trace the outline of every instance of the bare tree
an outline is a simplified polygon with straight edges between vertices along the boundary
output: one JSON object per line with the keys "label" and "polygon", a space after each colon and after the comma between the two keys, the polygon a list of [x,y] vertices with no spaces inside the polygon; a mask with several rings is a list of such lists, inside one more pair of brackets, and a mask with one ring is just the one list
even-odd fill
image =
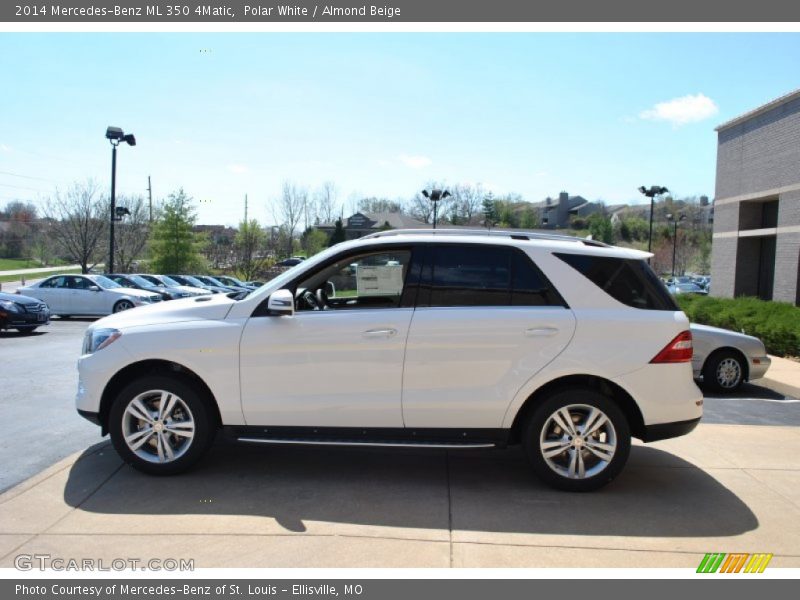
{"label": "bare tree", "polygon": [[326,223],[331,223],[338,214],[336,203],[337,191],[335,184],[331,181],[325,181],[315,194],[315,199],[316,217],[319,222]]}
{"label": "bare tree", "polygon": [[117,201],[117,205],[127,208],[130,214],[117,223],[115,229],[115,264],[121,272],[131,272],[135,260],[142,257],[148,241],[150,231],[149,206],[142,195],[132,197],[120,197]]}
{"label": "bare tree", "polygon": [[45,216],[55,221],[52,231],[54,241],[59,245],[64,255],[74,262],[80,265],[83,273],[87,273],[100,259],[102,251],[105,247],[104,235],[107,231],[108,203],[99,195],[97,183],[91,181],[81,184],[75,184],[64,194],[57,192],[54,198],[48,201],[45,210]]}
{"label": "bare tree", "polygon": [[468,184],[456,184],[451,191],[453,197],[452,208],[452,216],[451,220],[455,223],[469,224],[473,218],[481,214],[482,203],[485,195],[482,185],[479,183],[474,185]]}
{"label": "bare tree", "polygon": [[308,195],[308,190],[295,184],[294,182],[284,181],[281,196],[273,205],[273,214],[275,221],[284,227],[289,240],[287,244],[288,255],[292,255],[293,241],[297,226],[304,214],[304,209],[307,205]]}
{"label": "bare tree", "polygon": [[[406,212],[413,217],[426,223],[432,223],[434,212],[434,203],[424,196],[421,191],[415,194],[410,200],[407,205]],[[453,197],[452,195],[447,198],[439,200],[437,209],[438,219],[443,221],[452,211]],[[427,190],[440,189],[444,190],[448,189],[443,183],[430,181],[423,188]]]}

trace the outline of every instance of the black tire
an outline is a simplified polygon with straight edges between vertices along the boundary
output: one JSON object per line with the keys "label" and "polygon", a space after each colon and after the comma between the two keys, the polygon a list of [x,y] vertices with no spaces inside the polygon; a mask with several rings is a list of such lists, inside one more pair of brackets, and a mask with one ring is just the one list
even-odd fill
{"label": "black tire", "polygon": [[39,326],[33,326],[29,327],[18,327],[17,330],[19,333],[28,334],[34,332],[37,328]]}
{"label": "black tire", "polygon": [[741,355],[733,350],[718,350],[706,359],[702,372],[704,386],[713,391],[723,393],[730,393],[739,389],[744,381],[746,376],[745,369]]}
{"label": "black tire", "polygon": [[116,302],[113,307],[113,313],[121,312],[127,310],[134,308],[134,304],[131,301],[123,299]]}
{"label": "black tire", "polygon": [[[119,393],[113,403],[109,412],[108,428],[112,442],[117,452],[124,461],[140,471],[156,475],[170,475],[185,471],[194,465],[208,449],[213,441],[216,431],[216,419],[211,407],[212,400],[183,378],[164,375],[144,376],[132,382]],[[183,420],[175,419],[174,423],[186,423],[187,417],[195,423],[193,436],[186,447],[180,446],[180,450],[175,459],[158,462],[159,453],[157,449],[159,434],[151,433],[148,440],[138,451],[131,448],[126,441],[125,435],[138,432],[131,426],[135,420],[125,412],[133,400],[140,397],[146,406],[156,408],[160,401],[156,399],[162,390],[177,397],[186,409],[179,407]],[[183,444],[183,438],[169,433],[164,433],[165,438],[173,439],[178,444]],[[144,431],[147,427],[141,427],[138,431]],[[169,422],[165,418],[161,424]],[[142,426],[144,421],[137,421]]]}
{"label": "black tire", "polygon": [[[522,444],[534,471],[540,480],[557,489],[574,492],[588,492],[602,487],[614,479],[626,464],[630,451],[631,439],[629,422],[614,401],[590,388],[569,388],[557,391],[543,399],[530,413],[522,428]],[[579,422],[582,416],[588,417],[592,409],[600,411],[608,420],[597,431],[586,437],[590,442],[584,442],[580,429],[584,423]],[[573,437],[558,426],[553,418],[558,410],[568,408],[577,434]],[[600,460],[588,446],[597,449],[597,444],[604,444],[604,448],[613,445],[613,453],[607,454],[609,460]],[[542,444],[551,445],[553,452],[564,450],[545,459]],[[577,465],[585,465],[584,477],[579,476]],[[572,464],[576,465],[574,478],[568,475]]]}

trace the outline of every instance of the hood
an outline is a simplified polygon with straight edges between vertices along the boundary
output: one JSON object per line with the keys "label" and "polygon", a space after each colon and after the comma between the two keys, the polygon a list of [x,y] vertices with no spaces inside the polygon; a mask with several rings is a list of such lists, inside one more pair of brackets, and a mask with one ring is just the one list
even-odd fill
{"label": "hood", "polygon": [[220,320],[226,317],[230,309],[236,302],[224,295],[206,295],[190,298],[180,299],[143,306],[109,315],[95,322],[90,329],[107,327],[121,329],[142,326],[148,326],[185,321],[206,320]]}
{"label": "hood", "polygon": [[22,305],[26,305],[39,304],[43,302],[37,299],[30,296],[16,294],[12,294],[4,293],[0,292],[0,301],[8,301],[16,303]]}
{"label": "hood", "polygon": [[103,291],[113,292],[118,294],[144,298],[148,298],[155,295],[160,295],[154,291],[153,292],[149,291],[132,288],[123,288],[107,288]]}

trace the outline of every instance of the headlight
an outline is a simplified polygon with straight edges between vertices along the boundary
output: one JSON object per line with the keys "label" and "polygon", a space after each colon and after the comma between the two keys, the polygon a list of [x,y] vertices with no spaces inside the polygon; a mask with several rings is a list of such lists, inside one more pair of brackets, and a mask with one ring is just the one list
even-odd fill
{"label": "headlight", "polygon": [[11,301],[7,301],[3,300],[4,301],[0,301],[0,307],[11,312],[18,312],[16,313],[22,312],[19,307],[15,302]]}
{"label": "headlight", "polygon": [[122,335],[119,330],[110,328],[88,329],[84,338],[82,353],[84,355],[91,354],[106,347],[118,339]]}

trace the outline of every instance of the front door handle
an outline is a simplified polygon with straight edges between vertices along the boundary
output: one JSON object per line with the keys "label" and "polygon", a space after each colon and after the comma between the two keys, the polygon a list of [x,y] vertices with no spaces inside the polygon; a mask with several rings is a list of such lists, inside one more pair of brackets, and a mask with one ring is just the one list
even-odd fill
{"label": "front door handle", "polygon": [[374,329],[365,331],[362,333],[363,337],[368,338],[391,337],[397,334],[397,330],[392,328],[385,329]]}
{"label": "front door handle", "polygon": [[558,329],[551,327],[536,327],[534,328],[530,328],[525,330],[524,335],[527,337],[552,337],[558,333]]}

